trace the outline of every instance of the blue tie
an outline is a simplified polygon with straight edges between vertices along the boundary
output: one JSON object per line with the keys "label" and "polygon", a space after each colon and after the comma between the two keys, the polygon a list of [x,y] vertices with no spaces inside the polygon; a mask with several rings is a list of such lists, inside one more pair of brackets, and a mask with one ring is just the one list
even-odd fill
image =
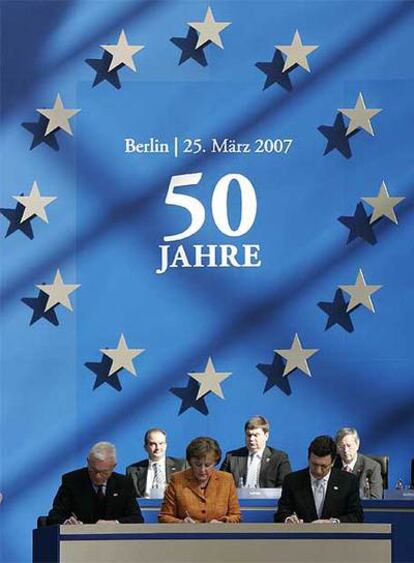
{"label": "blue tie", "polygon": [[318,517],[319,518],[321,517],[323,505],[324,497],[324,489],[323,480],[316,480],[314,486],[314,493],[315,505]]}

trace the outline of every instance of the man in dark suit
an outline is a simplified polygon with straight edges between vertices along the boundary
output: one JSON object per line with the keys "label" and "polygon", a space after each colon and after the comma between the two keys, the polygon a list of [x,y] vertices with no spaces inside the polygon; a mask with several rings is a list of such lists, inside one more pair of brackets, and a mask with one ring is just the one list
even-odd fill
{"label": "man in dark suit", "polygon": [[360,502],[357,479],[353,474],[342,471],[333,467],[336,456],[336,443],[330,436],[319,436],[313,440],[308,449],[308,457],[309,467],[305,469],[291,473],[284,480],[281,497],[278,503],[278,509],[274,517],[274,522],[285,523],[291,523],[314,522],[318,523],[363,522],[363,513]]}
{"label": "man in dark suit", "polygon": [[236,486],[252,488],[258,487],[263,488],[275,488],[281,486],[286,475],[291,472],[291,468],[287,454],[284,452],[267,446],[267,442],[269,435],[269,422],[262,416],[253,416],[245,423],[245,436],[246,446],[238,449],[227,452],[220,469],[232,473]]}
{"label": "man in dark suit", "polygon": [[115,446],[107,442],[99,442],[92,447],[87,458],[87,467],[63,475],[61,484],[53,502],[53,507],[49,512],[47,524],[62,524],[121,523],[143,523],[143,518],[135,496],[131,481],[123,475],[113,472],[117,463]]}
{"label": "man in dark suit", "polygon": [[167,443],[167,435],[165,431],[159,428],[151,428],[145,433],[144,440],[144,448],[148,454],[148,458],[137,462],[128,466],[126,472],[133,482],[135,493],[137,497],[149,497],[152,489],[158,489],[163,491],[170,478],[171,474],[186,469],[187,465],[185,459],[170,457],[166,457]]}
{"label": "man in dark suit", "polygon": [[335,438],[337,449],[339,455],[335,463],[335,467],[352,473],[357,476],[359,483],[360,496],[364,498],[378,499],[382,499],[383,495],[383,482],[381,472],[381,467],[379,463],[358,452],[360,443],[359,435],[356,429],[352,428],[341,428],[337,433]]}

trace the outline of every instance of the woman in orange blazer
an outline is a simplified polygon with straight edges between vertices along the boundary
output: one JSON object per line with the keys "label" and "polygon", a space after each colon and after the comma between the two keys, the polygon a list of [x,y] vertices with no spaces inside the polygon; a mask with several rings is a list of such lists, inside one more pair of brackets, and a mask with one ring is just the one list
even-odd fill
{"label": "woman in orange blazer", "polygon": [[193,440],[187,447],[186,456],[190,468],[172,475],[164,496],[163,502],[159,516],[159,522],[164,523],[216,523],[220,522],[237,523],[241,521],[241,515],[234,481],[231,474],[214,469],[221,457],[221,450],[216,440],[206,437],[200,437]]}

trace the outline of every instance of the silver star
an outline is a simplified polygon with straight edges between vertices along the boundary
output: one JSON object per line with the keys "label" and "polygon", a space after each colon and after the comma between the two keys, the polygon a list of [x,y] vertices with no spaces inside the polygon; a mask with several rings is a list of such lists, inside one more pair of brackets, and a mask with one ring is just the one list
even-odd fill
{"label": "silver star", "polygon": [[362,197],[361,199],[370,205],[374,209],[369,223],[373,223],[384,215],[397,225],[398,221],[393,208],[406,198],[404,197],[390,197],[384,180],[376,197]]}
{"label": "silver star", "polygon": [[309,72],[311,71],[307,60],[307,56],[318,48],[318,45],[303,45],[301,39],[298,29],[296,30],[291,45],[277,45],[274,47],[286,55],[287,56],[282,72],[284,72],[290,68],[297,64]]}
{"label": "silver star", "polygon": [[286,376],[297,368],[311,377],[311,373],[307,363],[307,359],[314,355],[320,349],[303,349],[297,333],[296,332],[290,349],[278,349],[273,351],[287,360],[283,375]]}
{"label": "silver star", "polygon": [[134,366],[132,360],[146,350],[144,349],[129,349],[126,342],[125,338],[123,334],[121,334],[117,349],[101,349],[100,351],[105,355],[112,359],[112,365],[108,376],[112,375],[119,370],[123,368],[129,372],[136,376],[136,371]]}
{"label": "silver star", "polygon": [[349,294],[351,298],[347,308],[347,313],[361,304],[374,313],[375,313],[375,309],[371,299],[371,295],[383,287],[382,285],[367,285],[365,281],[363,273],[360,268],[354,285],[341,285],[337,287]]}
{"label": "silver star", "polygon": [[209,41],[217,45],[223,49],[224,48],[221,40],[220,33],[222,31],[229,26],[233,22],[219,22],[214,20],[213,12],[208,6],[205,17],[203,22],[188,22],[189,26],[195,29],[199,32],[199,37],[196,45],[196,49],[200,47]]}
{"label": "silver star", "polygon": [[40,284],[35,286],[49,296],[45,309],[46,312],[57,304],[61,304],[72,312],[73,310],[69,297],[71,293],[81,286],[78,284],[64,284],[61,274],[58,268],[54,279],[53,284]]}
{"label": "silver star", "polygon": [[374,132],[371,123],[371,119],[380,112],[383,110],[381,109],[372,109],[366,108],[362,93],[360,92],[354,108],[346,108],[338,109],[338,111],[342,113],[350,119],[346,135],[348,135],[358,128],[364,129],[374,137]]}
{"label": "silver star", "polygon": [[199,372],[189,373],[187,374],[200,383],[200,385],[196,400],[198,400],[209,392],[212,392],[224,400],[224,396],[221,388],[220,383],[226,379],[231,375],[231,372],[216,372],[211,357],[209,357],[204,372]]}
{"label": "silver star", "polygon": [[69,119],[81,111],[80,109],[68,109],[64,107],[59,93],[58,92],[53,108],[36,109],[36,111],[47,118],[49,121],[45,134],[45,136],[57,129],[60,128],[67,132],[68,134],[73,135],[71,129],[69,122]]}
{"label": "silver star", "polygon": [[130,68],[136,72],[135,64],[133,58],[133,56],[145,47],[142,45],[129,45],[124,30],[122,30],[119,37],[117,44],[113,45],[101,45],[101,49],[102,48],[112,55],[112,60],[110,65],[108,71],[109,72],[120,65],[123,64]]}
{"label": "silver star", "polygon": [[45,207],[58,198],[51,196],[41,196],[36,180],[34,181],[29,196],[14,196],[12,197],[25,207],[25,209],[20,221],[22,223],[31,217],[35,215],[48,224],[48,219],[46,214]]}

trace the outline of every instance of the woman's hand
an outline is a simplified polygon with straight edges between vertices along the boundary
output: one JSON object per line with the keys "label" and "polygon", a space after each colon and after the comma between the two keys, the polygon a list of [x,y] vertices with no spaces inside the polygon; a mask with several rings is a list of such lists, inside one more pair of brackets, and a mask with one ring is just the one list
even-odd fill
{"label": "woman's hand", "polygon": [[187,516],[182,520],[182,523],[190,523],[192,524],[197,523],[196,520],[192,519],[191,517],[187,512]]}

